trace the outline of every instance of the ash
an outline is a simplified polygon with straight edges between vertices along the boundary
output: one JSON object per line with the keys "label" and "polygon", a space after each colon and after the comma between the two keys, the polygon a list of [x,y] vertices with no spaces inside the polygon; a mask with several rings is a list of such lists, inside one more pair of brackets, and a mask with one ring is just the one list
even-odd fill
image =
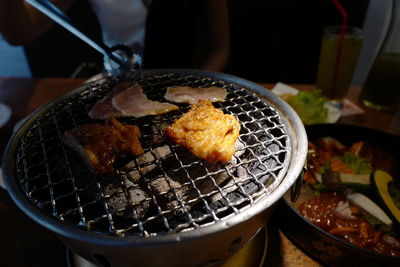
{"label": "ash", "polygon": [[[229,206],[248,203],[251,194],[259,190],[272,177],[267,173],[277,165],[276,159],[270,158],[271,153],[280,149],[277,145],[271,142],[266,149],[262,146],[257,146],[251,150],[248,147],[249,143],[254,143],[258,140],[249,139],[244,141],[236,140],[236,151],[231,161],[224,164],[220,163],[210,164],[197,158],[185,149],[175,146],[171,146],[159,133],[154,126],[148,136],[146,143],[152,146],[142,155],[119,168],[121,180],[105,185],[104,190],[107,204],[112,214],[120,216],[132,216],[132,210],[135,218],[143,219],[159,215],[161,210],[170,221],[186,220],[188,213],[193,218],[199,218],[211,212],[216,212]],[[266,160],[254,160],[254,155],[264,156]],[[159,125],[159,129],[165,128],[167,124]]]}

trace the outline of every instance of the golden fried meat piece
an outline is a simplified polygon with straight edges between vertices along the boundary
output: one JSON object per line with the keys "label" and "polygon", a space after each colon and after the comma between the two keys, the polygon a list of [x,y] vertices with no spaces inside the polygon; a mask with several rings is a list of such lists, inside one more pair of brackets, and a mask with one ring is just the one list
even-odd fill
{"label": "golden fried meat piece", "polygon": [[236,118],[232,115],[224,114],[222,110],[215,108],[209,100],[201,100],[196,104],[192,105],[191,109],[185,114],[174,122],[173,124],[166,128],[165,133],[167,137],[177,144],[188,149],[196,156],[211,163],[219,161],[223,163],[229,161],[236,150],[235,143],[238,137],[240,129],[240,124]]}
{"label": "golden fried meat piece", "polygon": [[137,156],[144,153],[143,149],[141,146],[139,138],[141,134],[139,128],[134,125],[124,125],[114,118],[108,118],[105,125],[97,123],[80,125],[72,129],[65,132],[63,138],[63,142],[78,153],[96,174],[103,174],[112,172],[114,170],[113,165],[118,158],[126,157],[130,155]]}

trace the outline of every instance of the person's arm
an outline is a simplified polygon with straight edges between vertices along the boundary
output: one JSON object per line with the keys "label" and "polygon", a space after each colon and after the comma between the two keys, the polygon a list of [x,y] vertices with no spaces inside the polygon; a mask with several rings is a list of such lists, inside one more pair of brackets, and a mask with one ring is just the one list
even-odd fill
{"label": "person's arm", "polygon": [[[22,0],[0,0],[0,32],[4,39],[11,45],[24,45],[33,41],[43,34],[53,25],[53,21],[35,8]],[[57,7],[64,11],[70,7],[74,0],[52,0]]]}
{"label": "person's arm", "polygon": [[229,58],[230,50],[230,40],[229,17],[227,0],[207,0],[206,3],[205,25],[199,25],[206,27],[205,36],[202,36],[201,45],[204,47],[199,47],[199,49],[206,50],[201,53],[202,57],[197,59],[199,68],[201,69],[213,71],[223,71]]}

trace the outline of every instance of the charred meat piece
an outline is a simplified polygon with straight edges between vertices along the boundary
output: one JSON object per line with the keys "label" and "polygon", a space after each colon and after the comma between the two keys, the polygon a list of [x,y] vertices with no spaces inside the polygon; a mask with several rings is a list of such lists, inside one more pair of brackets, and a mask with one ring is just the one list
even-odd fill
{"label": "charred meat piece", "polygon": [[224,114],[222,110],[215,108],[209,100],[200,100],[198,104],[194,104],[188,112],[178,119],[170,126],[166,128],[165,133],[167,137],[177,144],[188,149],[196,156],[211,163],[219,161],[223,163],[229,161],[235,152],[235,143],[240,131],[240,124],[236,118],[232,115]]}
{"label": "charred meat piece", "polygon": [[124,125],[114,118],[111,118],[107,120],[105,125],[99,124],[83,124],[65,132],[63,138],[63,142],[81,155],[81,156],[90,167],[92,171],[98,174],[103,174],[112,172],[114,170],[113,165],[118,158],[125,157],[130,155],[137,156],[143,154],[144,152],[139,140],[140,135],[140,131],[138,127],[134,125]]}
{"label": "charred meat piece", "polygon": [[200,100],[209,100],[212,102],[218,102],[223,101],[226,97],[227,93],[226,89],[214,86],[210,87],[202,88],[195,88],[187,86],[180,86],[176,87],[168,87],[164,98],[169,101],[177,103],[183,103],[196,104]]}

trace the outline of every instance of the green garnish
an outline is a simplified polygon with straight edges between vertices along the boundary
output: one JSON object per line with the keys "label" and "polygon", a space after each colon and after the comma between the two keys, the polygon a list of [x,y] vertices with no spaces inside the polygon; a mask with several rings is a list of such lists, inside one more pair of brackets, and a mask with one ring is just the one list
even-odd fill
{"label": "green garnish", "polygon": [[400,208],[400,188],[397,187],[394,182],[390,182],[388,186],[389,193],[392,198],[394,203],[397,207],[399,210]]}
{"label": "green garnish", "polygon": [[326,98],[322,96],[320,90],[313,90],[311,91],[301,91],[297,94],[289,98],[287,101],[295,110],[297,112],[304,124],[312,124],[321,123],[325,122],[328,114],[328,110],[324,106],[325,101],[326,103]]}
{"label": "green garnish", "polygon": [[320,174],[324,174],[324,173],[329,171],[330,170],[329,163],[322,165],[318,170],[318,171]]}
{"label": "green garnish", "polygon": [[360,157],[350,153],[345,153],[341,158],[344,163],[348,166],[354,171],[357,173],[355,174],[370,174],[373,170],[372,166],[364,159]]}
{"label": "green garnish", "polygon": [[327,188],[324,184],[318,183],[314,183],[316,184],[312,184],[313,189],[315,190],[314,195],[317,197],[321,195],[321,193],[325,192],[327,189]]}
{"label": "green garnish", "polygon": [[388,230],[388,229],[381,221],[374,217],[366,214],[362,214],[363,218],[370,224],[374,226],[376,230],[377,230],[384,233],[393,233],[389,231]]}

